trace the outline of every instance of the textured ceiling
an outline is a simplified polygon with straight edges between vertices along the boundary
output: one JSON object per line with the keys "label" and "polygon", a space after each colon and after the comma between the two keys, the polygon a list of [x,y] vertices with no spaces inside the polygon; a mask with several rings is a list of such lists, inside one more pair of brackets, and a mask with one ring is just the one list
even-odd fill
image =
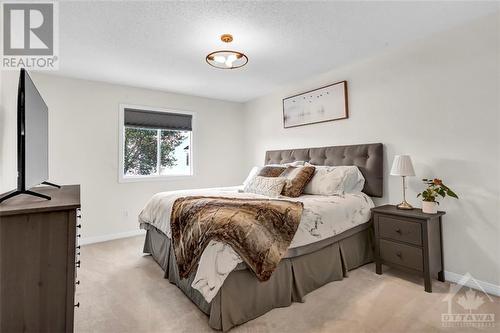
{"label": "textured ceiling", "polygon": [[[499,3],[456,2],[160,2],[60,2],[60,71],[56,74],[74,77],[236,101],[246,101],[268,93],[279,86],[329,70],[348,62],[370,56],[386,48],[401,45],[493,12],[499,9]],[[230,33],[235,36],[230,48],[244,52],[249,56],[249,65],[237,70],[219,70],[205,64],[205,54],[224,47],[218,36],[224,33]]]}

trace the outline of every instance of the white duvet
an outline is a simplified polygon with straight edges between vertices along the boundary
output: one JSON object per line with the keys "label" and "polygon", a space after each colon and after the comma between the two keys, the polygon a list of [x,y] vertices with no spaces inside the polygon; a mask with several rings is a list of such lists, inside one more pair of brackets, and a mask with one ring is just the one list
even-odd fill
{"label": "white duvet", "polygon": [[[370,218],[370,210],[374,205],[370,197],[360,192],[333,196],[311,195],[303,195],[297,198],[293,198],[281,196],[276,199],[299,201],[305,204],[299,227],[292,241],[290,248],[307,245],[333,236],[341,233],[360,224],[367,222]],[[201,256],[196,275],[191,287],[198,290],[208,302],[212,300],[231,271],[242,261],[238,254],[228,245],[215,241],[211,241]],[[241,187],[227,187],[204,189],[163,192],[155,194],[146,205],[139,216],[139,222],[149,224],[162,231],[167,237],[171,238],[170,221],[171,209],[175,200],[180,197],[197,195],[245,198],[270,198],[262,195],[241,192]]]}

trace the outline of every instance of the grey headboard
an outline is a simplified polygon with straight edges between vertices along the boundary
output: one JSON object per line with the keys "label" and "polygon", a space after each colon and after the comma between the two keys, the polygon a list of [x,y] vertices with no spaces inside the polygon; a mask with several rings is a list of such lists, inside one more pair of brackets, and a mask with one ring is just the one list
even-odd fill
{"label": "grey headboard", "polygon": [[265,164],[276,164],[287,163],[295,161],[306,161],[312,164],[319,165],[335,166],[348,165],[354,165],[359,168],[365,179],[365,183],[363,192],[370,196],[379,197],[383,197],[383,144],[379,143],[367,144],[340,146],[282,150],[267,151],[265,157]]}

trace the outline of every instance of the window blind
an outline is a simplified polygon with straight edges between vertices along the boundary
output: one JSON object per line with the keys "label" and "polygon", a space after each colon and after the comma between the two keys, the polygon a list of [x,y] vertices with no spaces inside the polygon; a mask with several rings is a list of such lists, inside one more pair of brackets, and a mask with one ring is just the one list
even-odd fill
{"label": "window blind", "polygon": [[192,131],[192,115],[186,114],[163,112],[126,108],[124,111],[124,118],[125,126],[156,129],[173,130],[183,130]]}

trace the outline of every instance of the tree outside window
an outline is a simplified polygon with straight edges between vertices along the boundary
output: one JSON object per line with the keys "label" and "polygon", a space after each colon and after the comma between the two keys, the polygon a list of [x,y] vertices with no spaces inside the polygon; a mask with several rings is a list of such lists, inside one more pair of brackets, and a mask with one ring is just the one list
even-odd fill
{"label": "tree outside window", "polygon": [[[191,175],[189,146],[191,148],[191,131],[170,130],[130,127],[125,126],[124,163],[124,176],[175,175]],[[188,151],[185,150],[188,146]]]}

